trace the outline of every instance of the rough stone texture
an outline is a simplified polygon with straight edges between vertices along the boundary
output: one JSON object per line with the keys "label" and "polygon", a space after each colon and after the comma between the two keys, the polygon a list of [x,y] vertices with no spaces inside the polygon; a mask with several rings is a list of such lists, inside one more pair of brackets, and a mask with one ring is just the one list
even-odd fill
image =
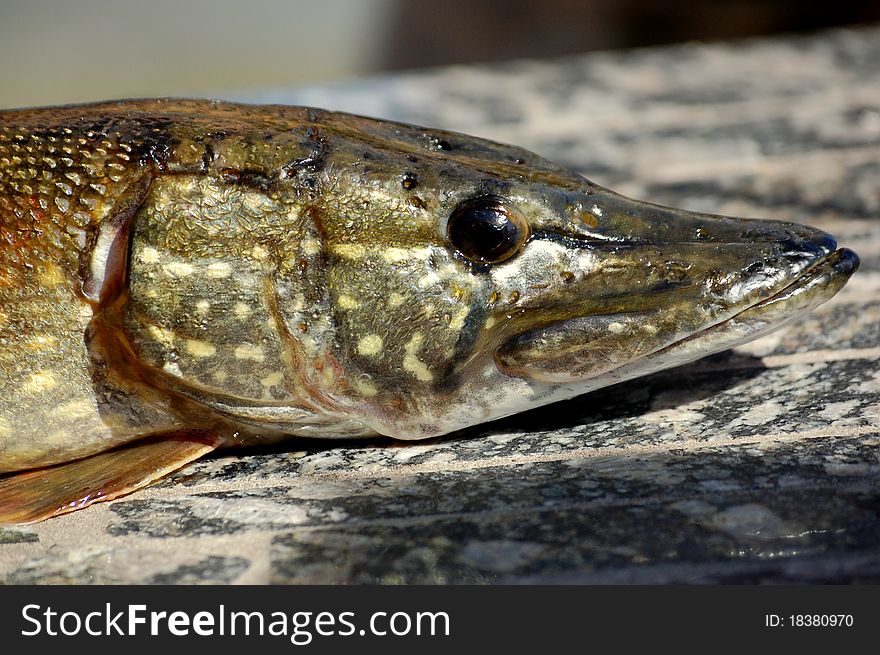
{"label": "rough stone texture", "polygon": [[710,46],[697,45],[397,75],[330,87],[250,95],[232,99],[309,104],[455,129],[531,148],[627,195],[698,210],[801,221],[827,229],[862,256],[862,269],[838,297],[782,332],[709,359],[455,435],[418,444],[293,442],[273,450],[227,453],[197,463],[144,492],[37,525],[0,529],[0,583],[498,583],[557,583],[880,582],[880,113],[880,28]]}

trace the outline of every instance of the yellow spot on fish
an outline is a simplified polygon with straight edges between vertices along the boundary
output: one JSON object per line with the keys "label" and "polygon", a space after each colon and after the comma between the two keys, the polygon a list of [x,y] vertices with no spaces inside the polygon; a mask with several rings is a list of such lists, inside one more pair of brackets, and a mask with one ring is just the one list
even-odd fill
{"label": "yellow spot on fish", "polygon": [[388,297],[387,304],[389,308],[395,308],[401,305],[404,301],[404,296],[397,292],[392,292]]}
{"label": "yellow spot on fish", "polygon": [[342,309],[349,310],[358,308],[360,304],[357,300],[352,297],[345,294],[341,294],[338,299],[338,304]]}
{"label": "yellow spot on fish", "polygon": [[162,266],[162,269],[169,275],[175,277],[185,277],[191,275],[194,271],[194,267],[190,264],[183,262],[170,262]]}
{"label": "yellow spot on fish", "polygon": [[259,245],[255,245],[251,250],[251,255],[253,259],[258,260],[263,260],[267,258],[269,253],[264,248]]}
{"label": "yellow spot on fish", "polygon": [[618,334],[625,330],[625,324],[618,322],[612,322],[608,324],[608,330],[613,333]]}
{"label": "yellow spot on fish", "polygon": [[328,388],[332,386],[335,380],[335,376],[331,367],[326,367],[322,369],[318,377],[319,383],[322,387]]}
{"label": "yellow spot on fish", "polygon": [[369,397],[373,397],[377,395],[378,391],[374,384],[370,380],[364,379],[357,379],[354,383],[355,388],[363,395]]}
{"label": "yellow spot on fish", "polygon": [[242,319],[247,317],[251,312],[251,308],[246,304],[241,302],[237,302],[233,307],[233,313],[237,318]]}
{"label": "yellow spot on fish", "polygon": [[58,344],[58,339],[51,335],[43,334],[39,334],[31,337],[26,343],[26,349],[34,351],[41,351],[56,348]]}
{"label": "yellow spot on fish", "polygon": [[91,403],[85,400],[74,400],[62,404],[58,406],[53,410],[52,414],[59,416],[66,419],[77,419],[86,418],[92,415],[95,409]]}
{"label": "yellow spot on fish", "polygon": [[215,346],[207,342],[199,340],[190,339],[186,341],[186,350],[195,357],[201,358],[213,356],[216,352]]}
{"label": "yellow spot on fish", "polygon": [[204,299],[196,302],[195,307],[197,314],[204,316],[209,312],[210,308],[210,302]]}
{"label": "yellow spot on fish", "polygon": [[145,247],[138,252],[137,259],[140,261],[147,264],[156,264],[160,259],[160,254],[155,248],[149,247]]}
{"label": "yellow spot on fish", "polygon": [[383,341],[381,336],[377,334],[368,334],[360,339],[357,346],[359,354],[366,356],[374,356],[380,353],[383,348]]}
{"label": "yellow spot on fish", "polygon": [[261,385],[268,388],[277,385],[284,379],[284,375],[281,371],[277,371],[269,374],[260,380]]}
{"label": "yellow spot on fish", "polygon": [[337,244],[332,247],[332,252],[341,257],[347,259],[355,259],[355,260],[364,258],[368,252],[367,248],[364,246],[359,244],[341,243],[342,244]]}
{"label": "yellow spot on fish", "polygon": [[382,252],[382,256],[385,261],[391,263],[400,263],[417,258],[423,259],[431,253],[428,248],[412,250],[406,248],[392,247],[388,247]]}
{"label": "yellow spot on fish", "polygon": [[39,276],[40,281],[43,286],[50,287],[58,286],[63,283],[65,278],[63,270],[59,267],[53,264],[49,264],[46,269],[41,272]]}
{"label": "yellow spot on fish", "polygon": [[493,327],[496,321],[494,317],[490,316],[485,322],[485,329],[489,329]]}
{"label": "yellow spot on fish", "polygon": [[247,343],[239,345],[235,348],[234,355],[237,359],[245,359],[259,362],[263,362],[265,358],[264,350],[259,346]]}
{"label": "yellow spot on fish", "polygon": [[518,291],[512,291],[509,296],[508,299],[508,303],[511,304],[515,304],[519,301],[520,297],[520,292]]}
{"label": "yellow spot on fish", "polygon": [[301,293],[295,293],[290,297],[288,307],[289,311],[293,312],[297,312],[302,311],[305,307],[305,296]]}
{"label": "yellow spot on fish", "polygon": [[456,332],[461,330],[464,326],[467,317],[469,312],[467,307],[463,307],[462,310],[457,313],[454,318],[453,317],[449,324],[450,329]]}
{"label": "yellow spot on fish", "polygon": [[208,277],[218,279],[229,277],[232,270],[230,265],[226,262],[216,262],[208,265],[206,272]]}
{"label": "yellow spot on fish", "polygon": [[221,384],[225,382],[228,376],[225,370],[220,370],[213,372],[212,376],[215,381]]}
{"label": "yellow spot on fish", "polygon": [[316,239],[309,237],[304,240],[302,246],[303,252],[307,255],[313,256],[319,254],[321,249],[320,244]]}
{"label": "yellow spot on fish", "polygon": [[155,340],[169,346],[173,345],[174,341],[174,333],[170,330],[165,329],[152,324],[147,327],[148,334]]}
{"label": "yellow spot on fish", "polygon": [[47,391],[57,386],[58,382],[57,378],[53,372],[49,371],[40,371],[29,375],[23,386],[23,391],[27,394],[35,394]]}
{"label": "yellow spot on fish", "polygon": [[433,379],[433,375],[427,367],[416,355],[420,348],[424,338],[421,332],[415,332],[405,347],[405,355],[403,361],[403,365],[404,369],[413,374],[419,381],[428,382]]}
{"label": "yellow spot on fish", "polygon": [[417,282],[417,286],[421,289],[426,289],[440,282],[440,278],[435,272],[430,272],[420,278]]}

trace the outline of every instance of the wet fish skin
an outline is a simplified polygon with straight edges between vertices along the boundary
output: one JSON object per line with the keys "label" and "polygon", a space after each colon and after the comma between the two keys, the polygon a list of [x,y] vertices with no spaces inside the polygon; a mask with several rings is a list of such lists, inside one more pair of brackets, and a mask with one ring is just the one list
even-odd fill
{"label": "wet fish skin", "polygon": [[[301,107],[255,106],[192,100],[145,100],[0,112],[0,471],[19,471],[68,462],[143,438],[194,429],[217,435],[225,445],[261,443],[292,435],[324,437],[383,435],[409,440],[446,433],[700,357],[766,333],[835,295],[859,264],[856,256],[819,230],[791,223],[721,217],[676,210],[624,198],[528,151],[455,133]],[[477,261],[451,240],[450,216],[471,201],[513,227],[510,251],[498,262]]]}

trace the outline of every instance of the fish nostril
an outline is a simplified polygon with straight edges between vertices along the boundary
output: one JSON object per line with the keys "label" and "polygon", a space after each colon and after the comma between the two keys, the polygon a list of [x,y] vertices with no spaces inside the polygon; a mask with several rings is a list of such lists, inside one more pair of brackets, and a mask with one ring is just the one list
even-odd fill
{"label": "fish nostril", "polygon": [[786,249],[813,257],[823,257],[833,252],[838,247],[835,238],[831,235],[823,231],[807,226],[800,226],[796,225],[785,229],[788,236],[786,240],[787,247]]}
{"label": "fish nostril", "polygon": [[838,246],[834,237],[820,230],[804,226],[797,232],[793,231],[789,232],[789,239],[786,240],[786,250],[795,253],[799,253],[803,256],[807,256],[813,258],[822,258],[835,251]]}
{"label": "fish nostril", "polygon": [[831,235],[826,233],[822,233],[821,238],[816,243],[820,249],[824,250],[824,254],[829,254],[837,249],[837,243],[835,238]]}
{"label": "fish nostril", "polygon": [[795,264],[823,259],[836,250],[836,241],[832,236],[820,231],[807,228],[800,234],[788,234],[787,238],[778,240],[778,251],[786,261]]}
{"label": "fish nostril", "polygon": [[739,234],[741,240],[759,243],[774,242],[780,246],[783,251],[795,253],[806,253],[823,256],[832,253],[837,247],[836,241],[833,236],[821,230],[812,227],[790,223],[755,219],[750,227]]}

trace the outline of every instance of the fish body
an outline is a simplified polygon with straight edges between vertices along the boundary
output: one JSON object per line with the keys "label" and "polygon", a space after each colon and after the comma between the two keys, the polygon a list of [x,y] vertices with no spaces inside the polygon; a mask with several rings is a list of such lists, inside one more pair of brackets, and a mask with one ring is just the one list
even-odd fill
{"label": "fish body", "polygon": [[[0,520],[34,520],[124,493],[216,447],[272,442],[289,436],[356,437],[379,434],[407,440],[435,436],[563,399],[729,348],[777,328],[834,295],[857,267],[859,259],[824,232],[798,224],[697,214],[624,198],[526,150],[456,133],[302,107],[241,105],[197,100],[142,100],[0,112],[0,473]],[[59,489],[73,474],[83,481],[75,493]]]}

